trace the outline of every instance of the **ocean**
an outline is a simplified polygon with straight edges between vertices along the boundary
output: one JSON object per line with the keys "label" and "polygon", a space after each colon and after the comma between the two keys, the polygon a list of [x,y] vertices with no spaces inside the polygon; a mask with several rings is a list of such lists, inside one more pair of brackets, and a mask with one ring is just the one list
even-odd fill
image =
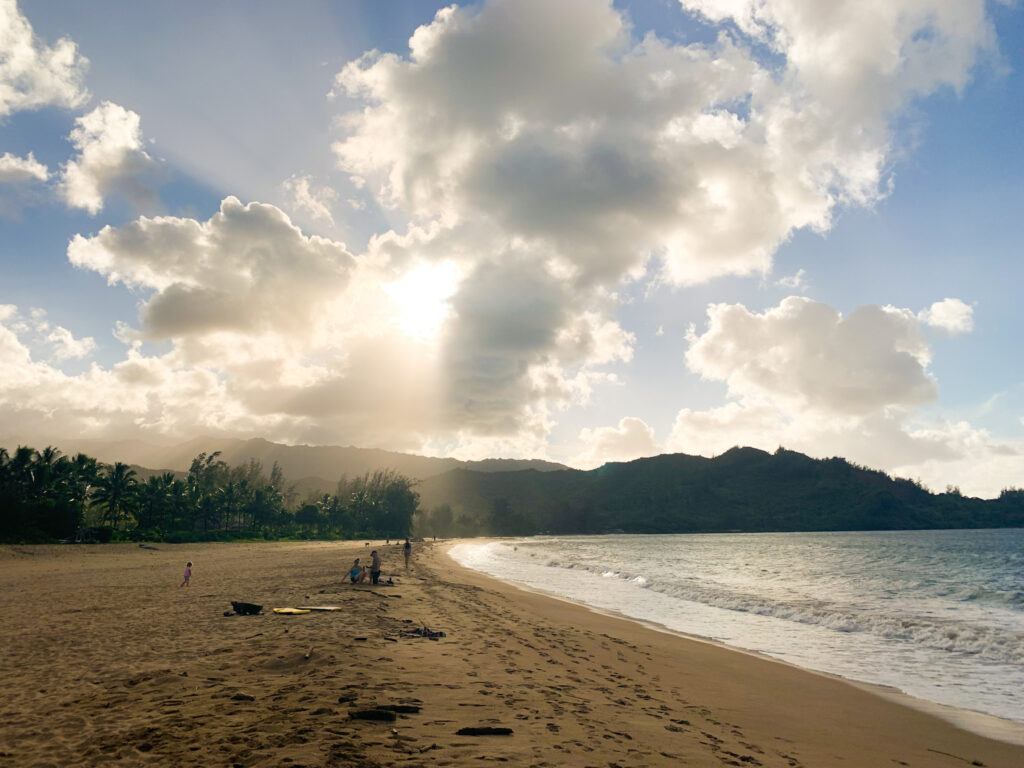
{"label": "ocean", "polygon": [[897,689],[918,699],[1024,723],[1024,529],[1001,530],[742,534],[563,536],[458,543],[450,553],[459,563],[501,579],[614,614],[782,660],[800,667]]}

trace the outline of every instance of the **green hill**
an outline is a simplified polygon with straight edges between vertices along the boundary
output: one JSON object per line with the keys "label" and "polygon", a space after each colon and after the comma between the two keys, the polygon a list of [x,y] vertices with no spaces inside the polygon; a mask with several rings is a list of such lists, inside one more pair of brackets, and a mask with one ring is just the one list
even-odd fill
{"label": "green hill", "polygon": [[715,458],[674,454],[605,465],[590,471],[568,470],[541,473],[533,470],[493,474],[460,469],[424,480],[416,486],[425,515],[423,528],[429,530],[436,508],[446,506],[438,521],[450,519],[455,533],[477,532],[510,535],[538,533],[643,533],[764,531],[866,530],[1024,526],[1024,491],[1010,490],[991,500],[964,497],[956,491],[935,495],[911,480],[893,479],[884,473],[857,466],[841,458],[813,459],[800,453],[780,449],[773,454],[751,448],[735,448]]}

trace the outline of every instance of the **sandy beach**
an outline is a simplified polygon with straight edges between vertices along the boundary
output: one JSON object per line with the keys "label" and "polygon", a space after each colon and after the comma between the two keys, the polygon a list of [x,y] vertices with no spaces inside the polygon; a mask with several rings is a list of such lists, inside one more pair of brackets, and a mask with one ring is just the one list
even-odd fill
{"label": "sandy beach", "polygon": [[[384,547],[384,576],[395,575],[392,587],[351,586],[341,580],[353,558],[370,556],[361,542],[239,544],[0,547],[1,669],[7,693],[0,708],[0,766],[65,766],[452,766],[492,764],[566,766],[908,766],[1018,768],[1024,764],[1024,746],[989,739],[855,685],[743,653],[656,631],[504,584],[456,566],[444,553],[444,545],[417,545],[408,571],[397,546]],[[264,616],[226,616],[232,600],[263,604]],[[336,606],[342,610],[288,616],[270,613],[273,607]],[[425,624],[446,634],[437,640],[411,636],[408,630]],[[187,560],[194,562],[192,586],[179,587]],[[457,733],[465,728],[510,731],[502,734]]]}

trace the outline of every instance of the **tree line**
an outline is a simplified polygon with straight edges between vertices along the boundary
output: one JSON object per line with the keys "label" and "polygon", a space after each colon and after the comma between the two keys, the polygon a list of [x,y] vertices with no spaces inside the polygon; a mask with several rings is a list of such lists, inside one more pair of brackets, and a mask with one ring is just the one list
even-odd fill
{"label": "tree line", "polygon": [[196,455],[187,473],[161,472],[142,478],[137,470],[123,463],[105,464],[83,453],[66,456],[53,446],[40,450],[21,445],[12,453],[0,447],[0,542],[98,541],[123,540],[176,541],[219,540],[242,538],[398,538],[410,535],[419,500],[412,480],[399,473],[385,469],[354,478],[340,478],[335,493],[300,498],[275,462],[268,474],[257,460],[231,467],[215,452]]}

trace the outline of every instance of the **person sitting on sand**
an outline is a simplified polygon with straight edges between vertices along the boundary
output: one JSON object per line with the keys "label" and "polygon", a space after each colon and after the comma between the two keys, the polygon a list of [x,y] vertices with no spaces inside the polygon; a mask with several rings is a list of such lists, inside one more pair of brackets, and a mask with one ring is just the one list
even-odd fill
{"label": "person sitting on sand", "polygon": [[381,570],[381,558],[377,550],[372,550],[371,557],[370,575],[372,584],[377,585],[379,582]]}
{"label": "person sitting on sand", "polygon": [[356,558],[349,572],[349,576],[352,584],[365,582],[367,576],[366,569],[360,565],[359,558]]}
{"label": "person sitting on sand", "polygon": [[192,562],[188,561],[185,568],[183,581],[178,587],[186,587],[190,586],[190,582],[192,566]]}

